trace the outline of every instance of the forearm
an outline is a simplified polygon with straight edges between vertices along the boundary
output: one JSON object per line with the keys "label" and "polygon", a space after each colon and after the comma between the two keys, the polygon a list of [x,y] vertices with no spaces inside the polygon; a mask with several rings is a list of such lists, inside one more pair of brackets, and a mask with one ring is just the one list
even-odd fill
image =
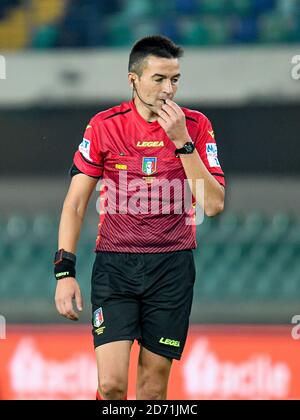
{"label": "forearm", "polygon": [[64,202],[59,228],[58,249],[62,248],[69,252],[76,253],[77,243],[79,239],[81,228],[84,218],[90,197],[97,184],[98,180],[83,174],[73,176],[69,190]]}
{"label": "forearm", "polygon": [[66,200],[64,204],[61,216],[59,228],[58,249],[62,248],[69,252],[76,254],[77,245],[80,235],[81,228],[83,221],[85,210],[81,210]]}
{"label": "forearm", "polygon": [[[180,156],[191,190],[196,200],[203,208],[207,216],[213,216],[223,211],[224,205],[224,189],[209,172],[206,168],[199,155],[196,149],[193,153]],[[177,149],[181,149],[187,142],[192,142],[186,124],[186,118],[181,108],[173,101],[167,99],[158,112],[158,122],[165,131],[169,138],[175,145]]]}
{"label": "forearm", "polygon": [[180,155],[181,161],[192,192],[196,200],[204,210],[207,216],[213,216],[223,211],[224,205],[224,190],[218,182],[209,172],[202,161],[196,149],[192,154]]}

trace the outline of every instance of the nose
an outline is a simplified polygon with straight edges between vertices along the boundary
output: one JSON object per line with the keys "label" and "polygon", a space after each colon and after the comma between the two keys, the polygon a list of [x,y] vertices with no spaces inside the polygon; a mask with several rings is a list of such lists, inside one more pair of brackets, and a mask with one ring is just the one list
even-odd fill
{"label": "nose", "polygon": [[167,79],[166,79],[164,83],[163,90],[164,93],[171,94],[173,92],[172,85],[171,81]]}

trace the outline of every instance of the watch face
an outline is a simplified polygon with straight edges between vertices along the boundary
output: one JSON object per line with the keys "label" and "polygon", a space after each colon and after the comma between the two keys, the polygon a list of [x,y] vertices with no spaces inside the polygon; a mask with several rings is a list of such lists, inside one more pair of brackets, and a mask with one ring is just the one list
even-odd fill
{"label": "watch face", "polygon": [[186,148],[187,153],[189,153],[193,152],[194,148],[194,145],[191,143],[189,143],[185,145],[185,150]]}

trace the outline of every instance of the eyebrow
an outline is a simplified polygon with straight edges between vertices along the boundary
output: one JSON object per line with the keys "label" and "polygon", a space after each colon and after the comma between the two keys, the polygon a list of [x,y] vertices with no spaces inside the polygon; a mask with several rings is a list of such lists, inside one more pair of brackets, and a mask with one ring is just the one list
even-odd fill
{"label": "eyebrow", "polygon": [[[167,76],[160,74],[157,73],[151,76],[152,78],[157,77],[166,78]],[[176,77],[180,77],[182,75],[179,73],[173,76],[172,77],[172,78]]]}

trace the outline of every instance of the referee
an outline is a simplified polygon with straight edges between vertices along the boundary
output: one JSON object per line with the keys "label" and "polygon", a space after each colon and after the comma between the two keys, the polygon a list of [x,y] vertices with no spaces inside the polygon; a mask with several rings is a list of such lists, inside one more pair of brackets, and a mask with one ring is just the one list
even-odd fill
{"label": "referee", "polygon": [[[185,345],[192,302],[195,271],[192,249],[196,248],[194,215],[195,201],[199,203],[207,216],[214,216],[224,210],[224,175],[218,159],[216,142],[210,120],[200,112],[180,107],[174,100],[181,74],[179,60],[184,50],[165,37],[157,35],[143,38],[134,45],[130,53],[128,79],[133,95],[131,100],[99,113],[92,118],[86,128],[82,142],[75,153],[71,173],[72,179],[63,207],[59,229],[58,250],[55,255],[54,268],[57,284],[55,299],[57,311],[69,320],[78,321],[78,314],[73,307],[74,298],[78,311],[82,311],[82,300],[75,270],[77,244],[89,199],[100,177],[103,181],[100,193],[100,218],[96,243],[96,256],[92,273],[92,326],[98,370],[98,382],[97,399],[115,400],[126,399],[130,353],[133,341],[137,339],[140,345],[136,393],[136,399],[153,400],[166,400],[168,380],[173,359],[180,359]],[[190,191],[191,205],[186,205],[186,189]],[[197,179],[204,185],[203,194],[199,194]]]}

